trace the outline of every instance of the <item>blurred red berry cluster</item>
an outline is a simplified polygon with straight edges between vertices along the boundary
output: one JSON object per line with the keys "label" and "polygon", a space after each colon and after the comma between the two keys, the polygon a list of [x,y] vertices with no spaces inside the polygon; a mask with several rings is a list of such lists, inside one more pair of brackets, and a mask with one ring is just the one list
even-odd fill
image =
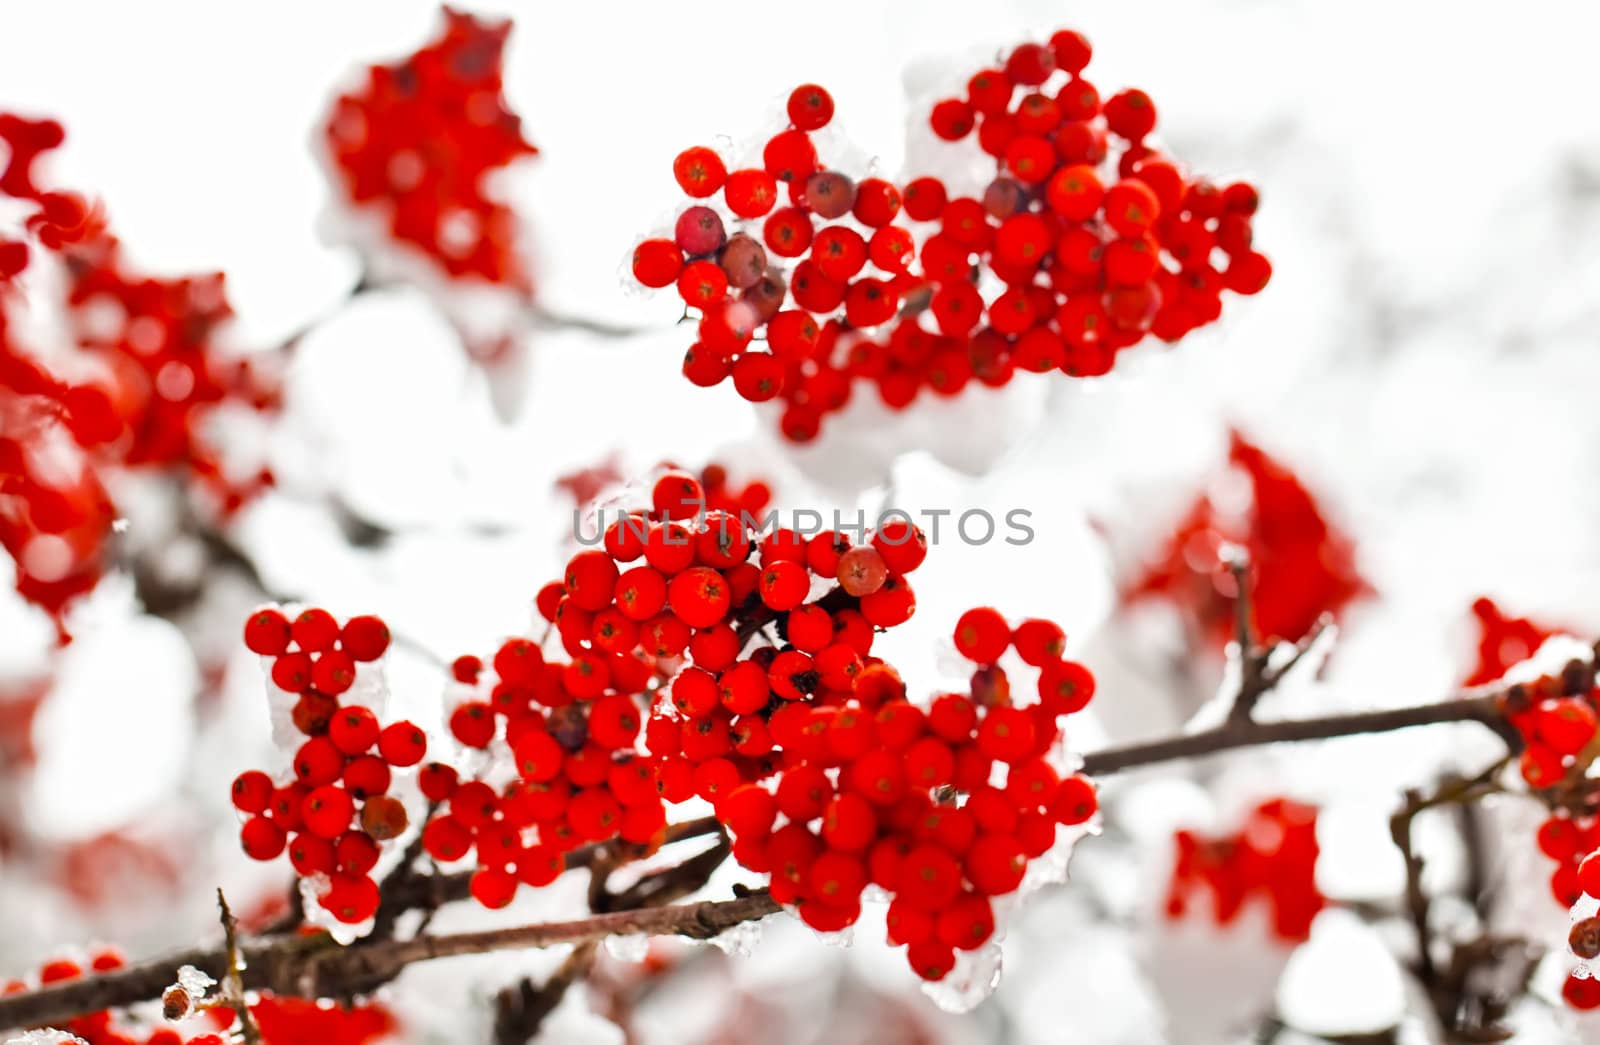
{"label": "blurred red berry cluster", "polygon": [[1231,924],[1249,903],[1256,900],[1268,905],[1272,932],[1281,940],[1291,943],[1307,940],[1312,921],[1327,903],[1314,882],[1319,848],[1316,836],[1317,808],[1287,799],[1274,797],[1253,808],[1238,832],[1212,838],[1184,829],[1176,834],[1176,858],[1167,900],[1167,916],[1178,919],[1188,912],[1197,895],[1210,895],[1212,913],[1219,925]]}
{"label": "blurred red berry cluster", "polygon": [[[0,113],[0,136],[10,153],[0,181],[0,194],[21,202],[27,212],[18,240],[0,231],[0,435],[0,542],[18,563],[18,591],[60,619],[68,600],[92,588],[103,570],[105,546],[117,511],[106,488],[113,471],[133,468],[174,477],[190,491],[205,494],[216,512],[231,513],[273,479],[259,462],[225,458],[216,437],[215,422],[224,407],[271,413],[279,404],[275,375],[263,370],[259,360],[227,351],[218,334],[231,313],[221,274],[176,278],[148,277],[129,263],[119,241],[109,234],[101,210],[76,193],[45,188],[38,160],[65,140],[60,124]],[[57,304],[74,350],[45,353],[24,344],[21,323],[38,304],[24,293],[42,259],[54,260],[66,292]]]}
{"label": "blurred red berry cluster", "polygon": [[492,173],[538,150],[524,138],[520,118],[507,108],[503,95],[502,54],[512,23],[486,21],[447,7],[442,35],[399,63],[370,66],[362,86],[337,97],[323,132],[336,181],[351,205],[378,213],[394,240],[415,248],[452,279],[473,279],[531,294],[532,280],[517,252],[517,217],[511,208],[492,194],[488,181]]}
{"label": "blurred red berry cluster", "polygon": [[1235,580],[1225,553],[1231,545],[1243,551],[1248,559],[1251,608],[1255,632],[1264,640],[1296,641],[1307,635],[1324,613],[1337,617],[1353,601],[1371,590],[1356,567],[1354,541],[1327,519],[1315,496],[1289,468],[1234,432],[1228,459],[1229,471],[1247,479],[1249,496],[1245,505],[1223,504],[1222,499],[1205,493],[1199,496],[1155,556],[1125,589],[1124,599],[1162,598],[1177,607],[1198,636],[1219,649],[1234,637]]}

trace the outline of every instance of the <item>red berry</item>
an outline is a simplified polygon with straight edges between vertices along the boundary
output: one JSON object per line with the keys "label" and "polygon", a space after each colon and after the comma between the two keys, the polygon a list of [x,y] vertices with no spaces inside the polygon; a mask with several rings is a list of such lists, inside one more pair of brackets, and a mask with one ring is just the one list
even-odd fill
{"label": "red berry", "polygon": [[903,623],[913,615],[915,608],[915,596],[909,584],[899,577],[892,576],[876,591],[861,598],[860,612],[870,623],[879,628],[890,628]]}
{"label": "red berry", "polygon": [[246,813],[262,813],[269,807],[274,789],[271,779],[263,772],[252,770],[240,774],[232,784],[232,802],[236,809]]}
{"label": "red berry", "polygon": [[1010,645],[1011,631],[1004,618],[995,609],[983,607],[967,611],[957,622],[954,639],[957,650],[966,658],[980,664],[994,664]]}
{"label": "red berry", "polygon": [[281,611],[274,607],[255,612],[246,622],[244,630],[244,642],[251,651],[264,656],[278,656],[287,650],[291,636],[291,628],[287,619]]}
{"label": "red berry", "polygon": [[391,771],[388,764],[377,756],[364,755],[350,761],[346,767],[341,779],[342,786],[356,798],[365,799],[383,794],[389,789],[391,782]]}
{"label": "red berry", "polygon": [[422,843],[425,850],[432,856],[442,862],[451,862],[465,856],[472,846],[472,832],[451,814],[443,814],[432,819],[423,830]]}
{"label": "red berry", "polygon": [[291,864],[297,872],[303,876],[332,873],[335,869],[337,860],[335,845],[331,840],[302,832],[289,841],[288,850]]}
{"label": "red berry", "polygon": [[268,861],[274,859],[283,852],[286,841],[285,832],[279,825],[264,816],[253,816],[242,825],[240,837],[243,850],[250,858],[260,861]]}
{"label": "red berry", "polygon": [[724,188],[724,198],[732,212],[740,218],[757,218],[766,215],[775,205],[778,196],[775,178],[764,170],[746,169],[730,173]]}
{"label": "red berry", "polygon": [[1093,784],[1080,773],[1061,779],[1050,801],[1049,813],[1061,824],[1074,825],[1086,822],[1098,809],[1098,799]]}
{"label": "red berry", "polygon": [[1016,838],[1006,835],[986,834],[979,837],[967,852],[964,865],[967,878],[977,891],[985,895],[1001,895],[1015,890],[1021,883],[1027,862],[1023,849]]}
{"label": "red berry", "polygon": [[829,93],[822,87],[814,84],[807,84],[796,88],[791,94],[787,103],[787,111],[790,121],[798,130],[805,131],[817,130],[829,123],[834,113],[834,102]]}
{"label": "red berry", "polygon": [[723,187],[727,177],[726,168],[718,154],[706,146],[690,147],[676,157],[673,164],[674,177],[685,193],[692,197],[701,198],[713,195]]}
{"label": "red berry", "polygon": [[280,655],[274,660],[270,673],[273,684],[285,691],[293,693],[304,693],[311,687],[313,663],[310,656],[303,652],[292,652]]}
{"label": "red berry", "polygon": [[836,577],[840,585],[847,594],[860,598],[871,595],[882,588],[888,577],[889,569],[883,555],[875,546],[865,545],[850,549],[841,556],[838,564]]}
{"label": "red berry", "polygon": [[334,617],[325,610],[313,608],[303,612],[296,618],[291,627],[291,633],[293,640],[300,650],[309,653],[315,653],[330,649],[338,639],[340,629]]}
{"label": "red berry", "polygon": [[810,590],[810,577],[807,569],[797,563],[785,560],[770,563],[761,572],[758,589],[761,599],[769,608],[779,611],[793,610],[806,600]]}
{"label": "red berry", "polygon": [[1043,667],[1059,660],[1065,645],[1065,635],[1061,628],[1052,622],[1038,619],[1030,619],[1019,623],[1010,637],[1024,663],[1037,667]]}
{"label": "red berry", "polygon": [[496,720],[490,705],[480,701],[470,701],[459,705],[450,716],[449,725],[452,734],[460,743],[473,748],[486,748],[494,736],[496,729]]}
{"label": "red berry", "polygon": [[1038,688],[1041,704],[1054,714],[1069,714],[1082,710],[1089,702],[1095,693],[1095,678],[1088,668],[1081,664],[1070,661],[1056,661],[1042,666],[1038,682]]}
{"label": "red berry", "polygon": [[359,831],[351,831],[346,833],[339,839],[334,848],[336,866],[341,870],[352,875],[364,875],[374,868],[379,858],[380,852],[378,844],[368,835]]}
{"label": "red berry", "polygon": [[312,789],[302,801],[301,818],[305,830],[316,836],[334,840],[345,832],[349,827],[355,812],[354,802],[350,794],[342,788],[334,785],[326,785]]}
{"label": "red berry", "polygon": [[350,618],[340,632],[340,646],[354,661],[365,662],[376,661],[384,654],[390,643],[390,631],[384,621],[373,615],[363,615]]}
{"label": "red berry", "polygon": [[443,763],[436,762],[423,766],[419,772],[418,779],[419,790],[431,803],[441,803],[448,800],[453,794],[457,786],[458,774],[454,768]]}
{"label": "red berry", "polygon": [[497,909],[505,907],[514,899],[518,884],[517,879],[504,871],[492,868],[482,868],[472,875],[469,885],[469,890],[472,896],[486,908]]}
{"label": "red berry", "polygon": [[333,697],[346,692],[355,682],[355,663],[349,654],[339,649],[329,649],[317,655],[312,662],[311,680],[313,687],[318,691]]}
{"label": "red berry", "polygon": [[683,254],[677,243],[667,239],[650,239],[642,242],[635,248],[632,260],[632,271],[635,279],[644,286],[652,288],[666,287],[674,283],[683,267]]}
{"label": "red berry", "polygon": [[315,787],[333,783],[341,774],[346,760],[344,755],[332,741],[325,737],[315,737],[306,741],[296,752],[293,767],[297,780],[308,787]]}
{"label": "red berry", "polygon": [[935,104],[930,113],[930,125],[936,136],[947,141],[958,141],[971,132],[974,126],[974,117],[972,108],[967,102],[957,99],[945,99]]}
{"label": "red berry", "polygon": [[331,877],[330,890],[319,899],[320,904],[331,912],[337,920],[347,924],[359,924],[368,920],[376,914],[380,901],[379,891],[375,882],[368,877],[336,874]]}
{"label": "red berry", "polygon": [[426,736],[420,728],[408,721],[399,721],[382,729],[377,740],[379,753],[386,762],[395,767],[408,767],[418,764],[426,754],[427,746]]}

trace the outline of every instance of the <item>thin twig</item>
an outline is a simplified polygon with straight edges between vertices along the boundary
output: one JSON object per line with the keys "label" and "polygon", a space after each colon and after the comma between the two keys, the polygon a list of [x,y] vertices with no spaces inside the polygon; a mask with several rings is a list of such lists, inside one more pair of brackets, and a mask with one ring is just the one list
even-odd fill
{"label": "thin twig", "polygon": [[247,1045],[262,1045],[261,1031],[248,1005],[243,980],[243,960],[240,953],[237,932],[237,922],[230,909],[222,889],[218,887],[217,898],[225,940],[225,974],[222,980],[221,998],[224,1003],[233,1010],[237,1017],[240,1031]]}
{"label": "thin twig", "polygon": [[525,977],[496,994],[493,1045],[525,1045],[537,1035],[544,1021],[559,1005],[570,987],[588,974],[598,950],[598,943],[590,942],[576,947],[543,985],[536,986]]}

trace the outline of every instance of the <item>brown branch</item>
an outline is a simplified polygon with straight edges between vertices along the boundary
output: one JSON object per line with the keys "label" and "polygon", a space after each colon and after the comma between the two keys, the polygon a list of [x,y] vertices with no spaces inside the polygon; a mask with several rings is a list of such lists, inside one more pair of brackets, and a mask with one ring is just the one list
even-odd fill
{"label": "brown branch", "polygon": [[1517,750],[1521,741],[1498,712],[1498,693],[1486,692],[1479,695],[1463,695],[1442,702],[1400,708],[1347,713],[1306,719],[1266,722],[1230,721],[1211,729],[1184,735],[1106,749],[1086,755],[1082,769],[1088,775],[1097,776],[1158,763],[1206,756],[1230,750],[1274,743],[1310,741],[1386,732],[1448,722],[1477,722],[1493,730]]}
{"label": "brown branch", "polygon": [[[472,871],[435,875],[412,875],[385,894],[385,900],[392,903],[397,910],[433,908],[468,898]],[[661,846],[719,833],[722,825],[713,817],[702,817],[668,826]],[[566,866],[568,870],[591,867],[603,847],[611,842],[579,847],[566,855]]]}
{"label": "brown branch", "polygon": [[[732,900],[600,914],[583,920],[451,936],[425,936],[341,948],[324,936],[268,936],[244,943],[246,987],[314,998],[335,993],[360,994],[389,981],[410,962],[504,949],[582,943],[615,934],[675,934],[705,939],[741,922],[761,918],[780,909],[764,891]],[[1327,739],[1391,731],[1446,722],[1477,722],[1501,735],[1514,752],[1521,743],[1500,715],[1497,705],[1502,693],[1490,690],[1473,692],[1434,704],[1277,722],[1233,721],[1199,733],[1105,749],[1085,757],[1083,771],[1094,776],[1264,744]],[[101,975],[0,998],[0,1027],[39,1025],[158,997],[181,965],[190,964],[219,978],[226,961],[220,950],[200,948]],[[425,906],[465,896],[469,875],[421,876],[396,893],[397,901]],[[719,832],[712,818],[680,824],[667,835],[670,842]],[[569,853],[569,866],[582,866],[595,858],[595,848]]]}
{"label": "brown branch", "polygon": [[598,943],[590,942],[577,946],[544,984],[537,986],[525,978],[503,989],[496,995],[493,1034],[494,1045],[525,1045],[537,1035],[544,1021],[559,1005],[569,988],[587,974],[592,965],[598,949]]}
{"label": "brown branch", "polygon": [[1464,961],[1465,951],[1458,948],[1447,974],[1436,965],[1436,940],[1431,925],[1431,900],[1422,884],[1424,861],[1414,847],[1414,827],[1416,818],[1426,810],[1450,805],[1465,806],[1501,789],[1496,780],[1512,759],[1508,754],[1474,776],[1447,778],[1429,795],[1414,789],[1406,790],[1404,805],[1390,819],[1391,836],[1401,855],[1406,869],[1405,908],[1415,936],[1417,954],[1413,972],[1429,997],[1441,1026],[1452,1033],[1460,1022],[1466,1007],[1467,982],[1474,962]]}

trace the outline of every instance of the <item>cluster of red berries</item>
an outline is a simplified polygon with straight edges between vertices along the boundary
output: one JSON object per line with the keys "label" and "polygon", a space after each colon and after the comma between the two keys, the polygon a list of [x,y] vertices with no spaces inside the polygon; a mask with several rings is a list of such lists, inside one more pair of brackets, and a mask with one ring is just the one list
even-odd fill
{"label": "cluster of red berries", "polygon": [[1530,787],[1540,791],[1554,788],[1565,780],[1581,778],[1596,753],[1590,749],[1598,728],[1596,710],[1600,705],[1600,691],[1595,688],[1594,668],[1579,661],[1570,662],[1561,672],[1509,687],[1500,700],[1507,723],[1514,727],[1524,742],[1519,765],[1523,778]]}
{"label": "cluster of red berries", "polygon": [[1470,687],[1491,683],[1503,678],[1509,669],[1531,658],[1547,639],[1559,634],[1561,630],[1525,618],[1509,616],[1487,596],[1474,600],[1471,610],[1478,628],[1477,663],[1463,684]]}
{"label": "cluster of red berries", "polygon": [[493,171],[538,151],[523,136],[520,118],[507,108],[502,91],[503,49],[511,27],[509,21],[492,23],[446,7],[443,34],[400,63],[370,66],[363,87],[337,98],[323,132],[334,172],[350,204],[378,211],[386,220],[389,236],[420,251],[452,279],[473,279],[525,291],[531,290],[530,277],[517,252],[517,218],[511,207],[489,194],[488,179]]}
{"label": "cluster of red berries", "polygon": [[[604,548],[579,552],[535,600],[542,615],[553,624],[568,660],[549,659],[529,640],[511,639],[493,657],[494,682],[486,687],[481,660],[465,656],[453,665],[457,678],[481,691],[453,711],[449,724],[458,741],[477,749],[503,742],[519,776],[499,791],[482,780],[460,781],[443,766],[422,778],[431,799],[450,802],[450,811],[428,823],[423,843],[437,859],[458,860],[475,848],[479,868],[472,881],[473,894],[491,908],[510,903],[518,884],[544,885],[564,869],[564,853],[582,843],[621,839],[649,845],[666,825],[666,803],[715,795],[774,770],[767,720],[783,699],[800,700],[826,679],[847,688],[861,665],[855,646],[869,646],[873,627],[890,627],[909,617],[915,603],[902,575],[926,555],[919,534],[879,535],[907,546],[906,557],[868,544],[855,549],[838,533],[804,539],[784,529],[757,543],[742,516],[704,506],[731,496],[717,471],[711,491],[685,472],[662,475],[651,492],[652,508],[616,519],[603,535]],[[807,611],[822,641],[806,640],[811,653],[764,651],[739,659],[751,632]],[[807,607],[813,572],[840,586],[835,598],[861,607],[835,617],[819,607]],[[669,678],[678,718],[661,713],[650,720],[644,751],[638,749],[652,684]],[[747,488],[737,502],[748,509],[765,503]],[[522,842],[531,826],[538,841]]]}
{"label": "cluster of red berries", "polygon": [[653,767],[635,748],[645,714],[639,696],[656,676],[652,661],[632,650],[590,644],[564,661],[545,657],[537,643],[520,637],[504,641],[487,666],[476,656],[459,657],[452,666],[456,680],[474,691],[452,711],[448,726],[456,739],[470,749],[494,749],[514,765],[516,776],[498,788],[485,779],[464,778],[443,762],[425,765],[419,783],[437,811],[424,828],[422,843],[432,858],[449,864],[473,854],[477,869],[470,882],[470,893],[487,908],[501,908],[513,900],[519,885],[544,886],[566,870],[566,854],[579,845],[618,838],[637,844],[651,844],[666,825],[666,811],[657,788]]}
{"label": "cluster of red berries", "polygon": [[292,865],[301,876],[327,875],[328,883],[318,901],[339,921],[356,925],[374,916],[380,893],[370,874],[379,860],[382,844],[403,834],[410,822],[404,803],[390,794],[393,770],[419,765],[427,751],[427,735],[412,722],[400,721],[384,726],[370,708],[357,704],[341,704],[338,698],[354,684],[358,663],[376,661],[388,648],[391,634],[382,620],[373,616],[354,616],[341,625],[323,609],[307,609],[291,621],[278,609],[267,608],[254,613],[245,624],[244,639],[249,650],[273,659],[269,675],[277,687],[298,697],[291,716],[297,729],[307,737],[293,757],[293,779],[280,785],[259,769],[240,774],[232,785],[232,803],[247,818],[241,829],[241,845],[247,856],[264,861],[275,859],[287,849]]}
{"label": "cluster of red berries", "polygon": [[1357,569],[1354,541],[1331,522],[1313,494],[1289,468],[1235,432],[1230,436],[1229,475],[1247,478],[1250,496],[1243,514],[1202,493],[1155,556],[1123,591],[1126,602],[1155,597],[1174,603],[1198,640],[1219,650],[1235,637],[1235,579],[1223,553],[1230,545],[1244,550],[1250,564],[1250,602],[1255,632],[1265,640],[1297,641],[1309,633],[1323,614],[1339,615],[1351,602],[1372,590]]}
{"label": "cluster of red berries", "polygon": [[220,274],[174,279],[153,279],[131,269],[98,208],[77,194],[41,188],[36,162],[65,139],[61,124],[0,114],[0,135],[11,153],[0,179],[0,193],[24,201],[33,209],[23,226],[31,241],[59,260],[65,286],[64,312],[81,351],[70,366],[71,379],[53,372],[8,334],[12,294],[35,259],[26,241],[0,238],[0,473],[0,541],[19,564],[18,590],[59,618],[67,601],[93,587],[101,574],[104,543],[116,514],[102,482],[102,471],[112,468],[162,469],[209,493],[221,511],[232,511],[272,480],[264,469],[240,478],[202,434],[218,406],[228,405],[269,412],[279,405],[275,381],[247,360],[227,357],[219,350],[217,329],[231,314]]}
{"label": "cluster of red berries", "polygon": [[[728,782],[710,787],[717,759],[699,761],[694,773],[734,836],[733,855],[746,868],[770,875],[772,894],[818,931],[839,931],[855,923],[868,883],[889,891],[888,943],[906,947],[907,962],[920,977],[936,982],[954,968],[956,952],[979,949],[995,934],[994,899],[1019,888],[1029,863],[1055,846],[1058,825],[1084,824],[1097,810],[1096,788],[1082,775],[1061,776],[1046,758],[1060,736],[1060,719],[1086,706],[1093,694],[1094,676],[1082,665],[1062,659],[1064,633],[1051,621],[1027,620],[1013,628],[992,608],[965,612],[955,627],[956,648],[976,665],[967,692],[940,694],[926,711],[906,699],[906,690],[892,666],[869,656],[871,632],[857,653],[863,665],[849,686],[825,672],[816,687],[772,711],[767,731],[779,768],[767,780],[738,783],[733,764],[715,771]],[[1036,701],[1014,702],[1007,672],[996,662],[1013,647],[1024,663],[1039,670]],[[783,629],[791,647],[772,657],[769,672],[808,645],[792,614]],[[802,681],[785,670],[772,675],[773,688]]]}
{"label": "cluster of red berries", "polygon": [[1539,850],[1557,863],[1550,880],[1551,893],[1559,904],[1569,908],[1585,894],[1600,898],[1600,856],[1592,856],[1600,847],[1600,790],[1587,783],[1586,770],[1594,758],[1600,690],[1596,690],[1593,667],[1575,660],[1560,672],[1507,688],[1500,701],[1507,722],[1515,728],[1524,743],[1519,768],[1528,787],[1552,794],[1554,811],[1540,826],[1535,836]]}
{"label": "cluster of red berries", "polygon": [[1148,143],[1156,112],[1145,92],[1129,89],[1105,99],[1081,74],[1091,54],[1082,35],[1063,30],[1046,45],[1024,43],[999,67],[974,74],[965,98],[940,101],[929,114],[934,133],[953,143],[977,129],[978,146],[998,161],[998,175],[980,195],[951,198],[944,182],[925,175],[900,186],[879,178],[855,179],[824,166],[811,135],[832,119],[834,101],[820,85],[799,86],[788,99],[789,125],[765,142],[761,166],[730,171],[715,150],[697,145],[676,157],[673,175],[693,203],[678,216],[672,236],[645,240],[633,252],[632,275],[647,288],[675,285],[686,306],[699,311],[698,339],[685,356],[684,373],[695,384],[709,387],[730,378],[741,397],[754,402],[783,398],[782,432],[797,443],[816,437],[825,414],[844,409],[857,382],[871,381],[885,405],[902,410],[925,388],[953,396],[974,379],[990,386],[1006,385],[1018,371],[1094,376],[1110,371],[1117,352],[1152,334],[1169,342],[1220,317],[1223,290],[1253,295],[1270,279],[1270,264],[1251,245],[1257,190],[1242,181],[1222,188],[1187,173]]}
{"label": "cluster of red berries", "polygon": [[[89,1045],[225,1045],[225,1039],[217,1033],[205,1032],[191,1038],[170,1027],[136,1030],[124,1025],[110,1009],[78,1016],[64,1024],[62,1029]],[[89,954],[87,964],[68,958],[53,959],[40,967],[34,984],[24,980],[10,980],[0,990],[0,995],[16,994],[40,987],[64,983],[84,976],[114,972],[125,965],[124,957],[114,949],[100,949]],[[206,1012],[206,1021],[219,1030],[231,1025],[234,1013],[228,1009],[223,1008]]]}
{"label": "cluster of red berries", "polygon": [[705,509],[709,512],[722,512],[736,518],[741,518],[743,512],[753,518],[760,518],[771,503],[773,493],[768,483],[759,479],[748,480],[741,486],[733,484],[725,467],[716,463],[711,463],[701,470],[698,478],[706,499]]}
{"label": "cluster of red berries", "polygon": [[1258,898],[1270,907],[1272,932],[1284,942],[1304,942],[1309,936],[1312,921],[1327,903],[1315,884],[1315,867],[1319,852],[1316,836],[1317,808],[1283,798],[1273,798],[1253,808],[1239,832],[1219,837],[1206,837],[1184,829],[1176,833],[1176,858],[1166,903],[1167,917],[1176,919],[1186,914],[1196,893],[1209,893],[1216,924],[1225,925],[1235,920],[1248,902]]}

